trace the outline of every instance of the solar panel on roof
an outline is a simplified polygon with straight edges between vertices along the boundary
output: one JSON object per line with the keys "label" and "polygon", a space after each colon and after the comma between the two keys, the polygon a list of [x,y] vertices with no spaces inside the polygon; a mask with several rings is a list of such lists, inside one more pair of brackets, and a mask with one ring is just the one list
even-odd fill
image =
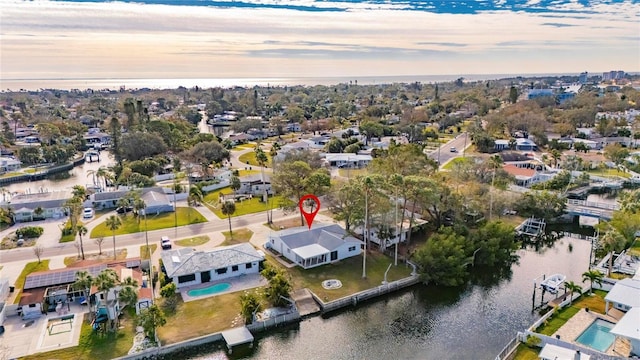
{"label": "solar panel on roof", "polygon": [[40,274],[31,274],[26,277],[24,286],[24,290],[55,285],[60,285],[74,282],[78,271],[86,271],[94,277],[98,275],[102,270],[106,269],[105,263],[87,268],[81,268],[64,270],[62,271],[48,272]]}

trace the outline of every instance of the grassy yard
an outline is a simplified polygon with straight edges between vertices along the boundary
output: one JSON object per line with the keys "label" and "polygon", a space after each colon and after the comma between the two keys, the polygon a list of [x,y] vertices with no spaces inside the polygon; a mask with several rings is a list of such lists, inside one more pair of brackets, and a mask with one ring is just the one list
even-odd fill
{"label": "grassy yard", "polygon": [[242,177],[244,176],[260,174],[262,172],[259,170],[251,170],[239,169],[238,172],[238,177]]}
{"label": "grassy yard", "polygon": [[175,241],[175,244],[180,246],[189,247],[198,246],[206,243],[210,240],[209,236],[205,235],[201,235],[203,236],[198,236],[194,237]]}
{"label": "grassy yard", "polygon": [[142,260],[149,259],[150,259],[150,257],[157,249],[157,244],[151,244],[153,245],[149,245],[149,249],[147,249],[147,245],[144,245],[140,246],[140,256]]}
{"label": "grassy yard", "polygon": [[617,169],[602,169],[598,168],[598,169],[589,170],[588,173],[591,175],[606,177],[618,177],[629,178],[632,176],[628,173],[620,171]]}
{"label": "grassy yard", "polygon": [[629,255],[640,256],[640,241],[636,240],[628,251],[628,253]]}
{"label": "grassy yard", "polygon": [[[149,231],[174,227],[175,225],[175,214],[172,212],[168,212],[157,215],[148,216],[147,225]],[[208,221],[196,209],[183,207],[177,207],[177,222],[178,226],[199,223]],[[115,235],[121,235],[145,231],[145,222],[143,218],[138,224],[137,218],[131,215],[121,216],[122,225],[115,231]],[[114,233],[106,227],[106,222],[102,222],[92,230],[90,236],[92,238],[105,237],[111,237]]]}
{"label": "grassy yard", "polygon": [[539,359],[538,355],[539,351],[539,349],[530,348],[530,347],[525,344],[521,343],[522,344],[519,344],[513,358],[515,360],[537,360]]}
{"label": "grassy yard", "polygon": [[53,359],[64,360],[87,359],[110,359],[123,356],[127,354],[133,344],[133,340],[135,328],[135,310],[131,309],[121,319],[121,328],[115,333],[108,332],[105,334],[93,332],[87,314],[82,324],[79,342],[78,346],[64,349],[30,355],[22,358],[28,360],[38,360]]}
{"label": "grassy yard", "polygon": [[539,333],[550,336],[554,333],[569,320],[569,319],[583,308],[589,308],[590,311],[594,311],[604,315],[605,311],[605,304],[604,297],[606,296],[607,292],[599,290],[595,290],[594,295],[584,294],[571,305],[560,310],[555,314],[535,331]]}
{"label": "grassy yard", "polygon": [[[294,289],[309,288],[324,301],[331,301],[364,290],[375,287],[381,284],[384,279],[384,274],[388,266],[393,263],[393,259],[384,255],[377,253],[367,254],[367,265],[366,270],[367,278],[362,279],[362,256],[358,256],[343,260],[335,264],[330,264],[306,270],[296,267],[289,269],[285,269],[291,277],[292,283]],[[392,266],[387,277],[387,281],[394,281],[409,276],[412,269],[400,263],[397,267]],[[329,290],[324,289],[321,284],[323,280],[336,279],[341,281],[343,286],[339,289]],[[268,261],[272,264],[284,268],[282,265],[268,255]]]}
{"label": "grassy yard", "polygon": [[455,158],[450,161],[443,166],[443,169],[450,170],[452,170],[456,163],[462,163],[470,160],[466,160],[469,158],[462,157],[458,157],[456,158]]}
{"label": "grassy yard", "polygon": [[[39,263],[36,261],[27,263],[19,276],[16,280],[15,284],[15,288],[21,290],[23,289],[26,278],[28,275],[34,272],[49,270],[49,265],[50,259],[46,259]],[[20,298],[20,294],[16,294],[15,301],[14,303],[19,303]]]}
{"label": "grassy yard", "polygon": [[[239,160],[242,164],[246,164],[254,166],[259,166],[259,165],[256,159],[255,151],[251,151],[251,152],[246,153],[239,156]],[[267,159],[266,167],[270,167],[272,163],[271,155],[267,152],[265,152]]]}
{"label": "grassy yard", "polygon": [[244,228],[234,230],[232,235],[228,232],[221,232],[225,237],[225,241],[220,245],[223,246],[238,244],[248,242],[251,238],[253,234],[251,230]]}
{"label": "grassy yard", "polygon": [[[236,210],[232,217],[266,211],[272,208],[274,209],[278,208],[283,200],[281,196],[270,197],[268,204],[261,201],[261,196],[254,196],[253,198],[240,201],[241,202],[236,202]],[[222,214],[220,207],[219,198],[220,193],[227,195],[233,193],[232,189],[228,187],[208,193],[204,197],[204,203],[212,212],[221,219],[226,219],[226,216]]]}
{"label": "grassy yard", "polygon": [[[234,320],[240,313],[241,308],[240,303],[240,297],[244,292],[234,292],[236,293],[225,294],[200,300],[192,301],[186,303],[182,301],[180,296],[174,313],[165,312],[167,318],[167,322],[165,326],[158,328],[157,332],[158,336],[163,344],[170,344],[196,337],[225,330],[232,327]],[[242,321],[236,325],[241,325]]]}

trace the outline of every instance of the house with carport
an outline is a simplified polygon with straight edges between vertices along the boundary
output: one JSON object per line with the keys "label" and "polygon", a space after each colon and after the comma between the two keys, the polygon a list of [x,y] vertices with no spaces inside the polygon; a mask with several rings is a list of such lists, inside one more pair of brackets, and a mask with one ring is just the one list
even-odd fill
{"label": "house with carport", "polygon": [[220,247],[210,251],[197,251],[191,248],[185,248],[161,252],[165,275],[171,279],[178,289],[186,287],[230,278],[250,274],[258,274],[260,270],[260,263],[265,260],[264,252],[256,250],[250,243],[242,243],[242,244]]}
{"label": "house with carport", "polygon": [[287,229],[272,233],[268,237],[265,247],[281,254],[289,260],[305,269],[311,268],[356,256],[360,254],[363,242],[352,236],[345,230],[337,224],[320,224],[316,223],[310,229],[306,226]]}
{"label": "house with carport", "polygon": [[141,195],[141,198],[144,202],[146,206],[145,209],[140,210],[142,215],[157,215],[161,213],[174,211],[174,205],[167,194],[164,193],[164,191],[148,191]]}

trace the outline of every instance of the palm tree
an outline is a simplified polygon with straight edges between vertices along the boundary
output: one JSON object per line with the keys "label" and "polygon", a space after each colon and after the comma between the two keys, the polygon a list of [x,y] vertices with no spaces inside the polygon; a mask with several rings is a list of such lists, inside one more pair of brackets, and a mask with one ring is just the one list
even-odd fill
{"label": "palm tree", "polygon": [[235,202],[231,201],[227,201],[223,203],[221,210],[222,214],[226,215],[228,217],[229,227],[230,236],[232,237],[232,232],[231,219],[230,221],[231,216],[235,213],[236,209]]}
{"label": "palm tree", "polygon": [[129,198],[125,197],[123,197],[117,200],[116,206],[124,209],[123,216],[126,217],[127,211],[127,210],[131,205]]}
{"label": "palm tree", "polygon": [[497,170],[497,169],[501,167],[503,163],[503,158],[498,155],[493,155],[489,160],[489,166],[493,169],[492,178],[492,182],[490,192],[490,201],[489,220],[492,220],[493,206],[493,189],[495,181],[495,177]]}
{"label": "palm tree", "polygon": [[620,199],[620,210],[624,212],[633,213],[640,211],[640,189],[636,189],[634,190],[626,191],[621,194]]}
{"label": "palm tree", "polygon": [[94,281],[94,280],[90,273],[86,271],[77,271],[76,274],[75,281],[73,287],[76,289],[81,289],[88,302],[89,296],[90,288]]}
{"label": "palm tree", "polygon": [[141,210],[144,210],[145,217],[146,215],[146,204],[144,200],[139,197],[138,197],[134,199],[133,204],[133,208],[135,212],[137,217],[137,222],[139,226],[141,220],[140,218],[140,214]]}
{"label": "palm tree", "polygon": [[609,229],[600,239],[601,246],[609,255],[608,267],[608,271],[607,276],[610,277],[611,275],[613,264],[613,258],[615,251],[621,251],[624,247],[625,243],[625,239],[617,230],[613,229]]}
{"label": "palm tree", "polygon": [[[255,154],[256,160],[260,166],[262,183],[263,192],[264,192],[263,196],[263,200],[265,204],[267,203],[268,199],[267,191],[265,185],[265,181],[264,168],[268,162],[268,158],[266,154],[261,148],[257,147],[255,150]],[[267,219],[269,223],[269,215],[267,212]]]}
{"label": "palm tree", "polygon": [[80,247],[82,260],[86,259],[85,258],[85,256],[83,246],[83,235],[86,235],[88,231],[88,229],[82,224],[78,224],[80,225],[77,225],[75,230],[79,237],[80,241]]}
{"label": "palm tree", "polygon": [[582,287],[576,284],[572,281],[570,281],[565,284],[566,291],[567,290],[568,290],[570,295],[570,305],[572,302],[573,294],[576,293],[582,294]]}
{"label": "palm tree", "polygon": [[193,186],[195,187],[190,188],[189,192],[188,199],[189,206],[196,206],[201,203],[203,202],[203,198],[204,198],[202,191],[198,186]]}
{"label": "palm tree", "polygon": [[72,189],[72,193],[73,197],[76,197],[81,199],[81,201],[84,201],[86,197],[86,189],[84,186],[78,185],[74,185]]}
{"label": "palm tree", "polygon": [[241,186],[241,182],[239,178],[235,175],[231,177],[230,186],[234,193],[234,197],[236,195],[236,191],[240,189]]}
{"label": "palm tree", "polygon": [[558,168],[557,167],[560,157],[561,159],[562,154],[559,150],[555,149],[552,149],[550,153],[554,161],[554,167]]}
{"label": "palm tree", "polygon": [[95,176],[97,177],[99,184],[102,177],[104,183],[104,187],[102,191],[106,191],[107,183],[107,178],[109,178],[111,174],[110,173],[108,168],[104,166],[100,166],[95,172]]}
{"label": "palm tree", "polygon": [[601,286],[602,286],[602,281],[604,277],[604,276],[600,271],[596,270],[588,270],[582,274],[582,281],[583,283],[588,280],[590,282],[590,286],[589,295],[592,295],[593,285],[595,283]]}
{"label": "palm tree", "polygon": [[115,215],[112,215],[107,218],[106,222],[106,226],[112,231],[113,237],[113,239],[114,259],[116,259],[116,250],[115,233],[118,228],[122,225],[122,223],[119,217]]}
{"label": "palm tree", "polygon": [[113,269],[108,268],[102,271],[95,279],[94,283],[96,286],[98,291],[102,293],[101,300],[104,300],[104,303],[107,304],[108,296],[110,290],[116,287],[119,282],[117,274]]}
{"label": "palm tree", "polygon": [[119,291],[118,296],[119,303],[120,302],[130,306],[135,307],[136,304],[138,300],[137,292],[135,288],[131,286],[125,286]]}

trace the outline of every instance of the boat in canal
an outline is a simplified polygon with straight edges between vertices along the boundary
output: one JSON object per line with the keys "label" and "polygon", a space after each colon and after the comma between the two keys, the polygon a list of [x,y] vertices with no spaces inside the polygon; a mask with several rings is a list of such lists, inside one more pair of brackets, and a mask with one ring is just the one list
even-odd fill
{"label": "boat in canal", "polygon": [[545,290],[555,295],[564,283],[566,279],[566,276],[562,274],[555,274],[548,277],[541,282],[541,287]]}

